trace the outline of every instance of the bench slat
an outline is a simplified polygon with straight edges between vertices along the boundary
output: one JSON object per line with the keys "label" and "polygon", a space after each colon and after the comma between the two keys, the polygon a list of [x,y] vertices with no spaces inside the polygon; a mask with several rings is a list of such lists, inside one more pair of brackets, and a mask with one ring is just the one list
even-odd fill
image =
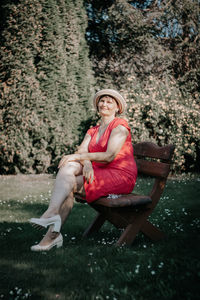
{"label": "bench slat", "polygon": [[160,162],[141,160],[143,159],[135,159],[136,161],[137,166],[138,170],[139,173],[144,174],[149,176],[165,178],[168,176],[170,169],[170,164]]}
{"label": "bench slat", "polygon": [[134,149],[134,155],[137,156],[147,157],[160,159],[167,160],[171,160],[172,154],[173,156],[174,147],[173,145],[169,145],[161,147],[157,146],[157,145],[150,142],[143,142],[133,145]]}
{"label": "bench slat", "polygon": [[94,202],[94,205],[102,205],[108,207],[132,207],[144,205],[148,204],[152,202],[152,200],[150,196],[146,196],[133,194],[126,194],[116,198],[112,198],[102,197],[98,199],[98,200]]}

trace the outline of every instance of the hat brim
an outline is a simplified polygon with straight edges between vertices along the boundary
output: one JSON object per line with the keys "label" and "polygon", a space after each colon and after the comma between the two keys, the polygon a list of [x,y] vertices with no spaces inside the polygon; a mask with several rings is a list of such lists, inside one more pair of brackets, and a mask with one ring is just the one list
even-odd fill
{"label": "hat brim", "polygon": [[97,109],[98,102],[101,96],[107,95],[113,97],[116,101],[118,103],[119,109],[119,113],[121,114],[125,112],[126,106],[126,102],[124,98],[116,91],[112,89],[103,89],[96,93],[93,99],[93,104],[95,109]]}

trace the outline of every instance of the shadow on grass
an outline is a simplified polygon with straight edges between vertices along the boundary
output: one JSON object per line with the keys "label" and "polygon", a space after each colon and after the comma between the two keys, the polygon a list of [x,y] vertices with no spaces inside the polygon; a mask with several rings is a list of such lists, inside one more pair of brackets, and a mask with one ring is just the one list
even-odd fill
{"label": "shadow on grass", "polygon": [[83,233],[97,213],[86,205],[76,204],[67,222],[61,230],[64,237],[64,246],[59,249],[53,249],[49,252],[35,253],[30,251],[30,246],[40,241],[44,232],[37,231],[28,224],[28,218],[40,216],[47,207],[47,202],[36,201],[28,202],[20,202],[16,199],[9,200],[1,205],[0,241],[0,273],[1,279],[0,283],[2,299],[40,299],[44,300],[59,299],[120,299],[131,300],[148,299],[152,300],[163,299],[169,300],[174,299],[193,300],[199,298],[200,289],[198,283],[200,278],[199,245],[200,241],[198,233],[200,228],[199,213],[197,202],[197,184],[185,186],[181,183],[180,188],[175,181],[174,185],[170,183],[157,208],[151,217],[153,223],[166,233],[166,239],[159,242],[153,243],[142,235],[138,235],[132,247],[114,247],[114,243],[119,236],[119,231],[107,223],[102,227],[101,231],[88,239],[82,239]]}
{"label": "shadow on grass", "polygon": [[[21,299],[94,299],[99,296],[119,299],[198,299],[195,295],[199,294],[198,275],[195,270],[200,267],[197,250],[194,242],[189,247],[188,240],[188,234],[182,233],[159,242],[153,243],[141,235],[138,236],[133,246],[116,248],[112,244],[113,237],[117,238],[119,232],[106,225],[101,232],[88,239],[81,239],[83,228],[75,218],[80,214],[78,209],[63,229],[64,245],[62,249],[54,249],[50,252],[34,253],[29,250],[30,246],[40,239],[42,233],[36,231],[27,223],[4,222],[0,224],[0,231],[6,235],[1,235],[1,258],[0,262],[1,286],[1,293],[5,295],[5,299],[17,299],[13,297],[6,298],[10,292],[17,292],[16,287],[22,290],[20,296],[31,295],[27,298],[18,298]],[[131,291],[134,292],[135,298],[131,298]]]}

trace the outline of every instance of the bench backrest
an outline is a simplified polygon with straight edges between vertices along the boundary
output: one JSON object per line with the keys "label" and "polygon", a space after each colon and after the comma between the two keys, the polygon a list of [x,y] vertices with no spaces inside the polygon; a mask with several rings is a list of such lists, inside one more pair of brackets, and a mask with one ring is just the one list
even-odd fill
{"label": "bench backrest", "polygon": [[149,142],[141,142],[133,145],[134,149],[134,154],[136,162],[138,169],[138,174],[145,175],[155,178],[154,184],[149,194],[153,200],[152,206],[155,206],[159,200],[162,193],[165,187],[166,182],[170,169],[171,160],[174,152],[174,145],[167,145],[163,147],[160,147],[153,143]]}
{"label": "bench backrest", "polygon": [[170,165],[172,157],[174,151],[174,147],[173,145],[169,145],[162,147],[160,147],[153,143],[149,142],[140,142],[142,143],[135,144],[133,145],[134,149],[134,154],[136,161],[139,173],[142,174],[154,177],[167,178],[168,175],[170,171]]}

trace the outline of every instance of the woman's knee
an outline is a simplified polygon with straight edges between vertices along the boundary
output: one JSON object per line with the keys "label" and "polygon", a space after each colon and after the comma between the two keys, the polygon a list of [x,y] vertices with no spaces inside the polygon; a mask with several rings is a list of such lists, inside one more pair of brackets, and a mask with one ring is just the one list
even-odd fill
{"label": "woman's knee", "polygon": [[58,173],[59,176],[68,176],[66,175],[71,176],[69,175],[73,176],[77,175],[81,172],[82,168],[81,164],[77,162],[70,162],[65,165],[66,166],[61,167]]}

